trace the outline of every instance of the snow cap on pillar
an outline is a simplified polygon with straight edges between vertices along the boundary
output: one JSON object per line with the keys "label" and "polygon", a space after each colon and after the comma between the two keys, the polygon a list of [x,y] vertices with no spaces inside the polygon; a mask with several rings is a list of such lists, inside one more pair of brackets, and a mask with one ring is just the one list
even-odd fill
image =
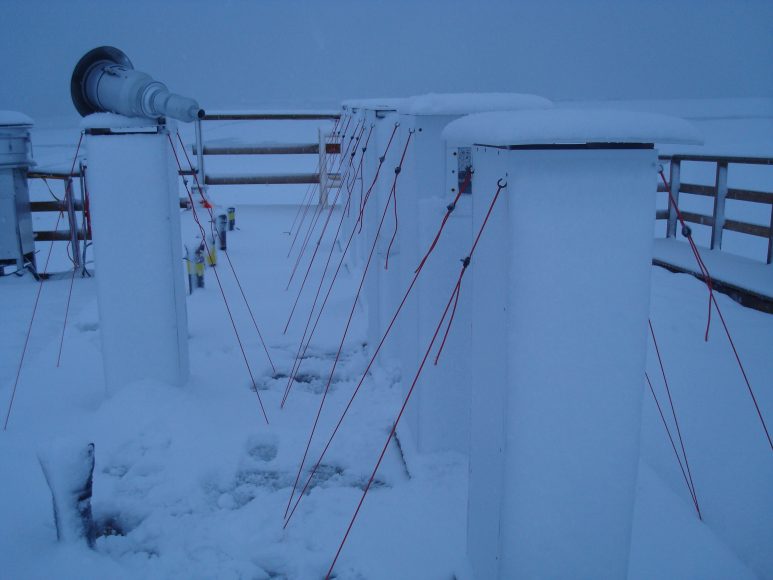
{"label": "snow cap on pillar", "polygon": [[363,99],[350,99],[342,101],[342,109],[350,111],[355,111],[360,109],[364,109],[378,111],[397,111],[406,102],[406,98],[367,98]]}
{"label": "snow cap on pillar", "polygon": [[527,145],[562,145],[604,143],[645,143],[702,145],[703,141],[698,129],[683,119],[659,114],[618,111],[555,109],[554,110],[504,111],[471,114],[448,124],[442,135],[448,142],[486,145],[500,147]]}
{"label": "snow cap on pillar", "polygon": [[404,100],[399,109],[400,114],[419,116],[438,115],[459,116],[484,111],[512,111],[526,109],[548,109],[553,107],[553,102],[543,97],[531,94],[511,93],[430,93],[424,95],[414,96]]}

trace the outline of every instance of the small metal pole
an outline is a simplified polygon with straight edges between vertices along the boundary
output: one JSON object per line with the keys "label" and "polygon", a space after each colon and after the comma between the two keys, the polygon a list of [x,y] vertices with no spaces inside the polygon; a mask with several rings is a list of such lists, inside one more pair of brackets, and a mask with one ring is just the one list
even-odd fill
{"label": "small metal pole", "polygon": [[319,141],[319,203],[322,207],[326,207],[328,202],[328,185],[327,162],[326,139],[322,129],[318,129]]}
{"label": "small metal pole", "polygon": [[228,219],[226,214],[220,214],[217,218],[217,231],[219,239],[219,249],[222,251],[227,251],[227,241]]}
{"label": "small metal pole", "polygon": [[669,208],[666,237],[669,238],[676,238],[676,233],[677,218],[676,207],[671,203],[671,198],[673,198],[674,202],[678,203],[680,184],[680,160],[676,159],[672,159],[670,163],[670,182],[669,184],[671,197],[669,199]]}
{"label": "small metal pole", "polygon": [[81,207],[81,226],[82,238],[84,242],[80,262],[81,266],[80,270],[80,274],[82,277],[86,275],[86,255],[88,243],[88,224],[86,216],[87,215],[86,192],[86,186],[85,182],[86,178],[86,168],[82,160],[79,164],[79,176]]}
{"label": "small metal pole", "polygon": [[199,186],[203,189],[205,186],[205,172],[204,167],[203,140],[202,119],[198,118],[195,122],[196,156],[197,154],[197,174]]}
{"label": "small metal pole", "polygon": [[74,195],[72,177],[68,177],[65,183],[65,199],[69,228],[71,248],[71,252],[73,257],[73,266],[75,270],[80,270],[82,266],[81,263],[80,246],[78,236],[78,229],[77,220],[75,215],[74,202]]}
{"label": "small metal pole", "polygon": [[204,288],[204,284],[205,262],[203,244],[199,248],[195,253],[195,267],[196,287],[200,288]]}
{"label": "small metal pole", "polygon": [[235,216],[236,208],[234,207],[230,207],[227,209],[228,221],[228,230],[232,232],[235,228]]}
{"label": "small metal pole", "polygon": [[191,257],[189,248],[185,245],[185,256],[186,268],[188,280],[189,294],[193,294],[195,286],[195,265],[192,257]]}
{"label": "small metal pole", "polygon": [[773,265],[773,204],[771,204],[771,217],[770,224],[768,248],[767,259],[767,264]]}
{"label": "small metal pole", "polygon": [[717,167],[715,187],[715,194],[713,214],[713,219],[711,243],[711,249],[721,249],[722,243],[722,236],[725,223],[725,208],[727,192],[727,180],[728,166],[727,162],[718,162]]}

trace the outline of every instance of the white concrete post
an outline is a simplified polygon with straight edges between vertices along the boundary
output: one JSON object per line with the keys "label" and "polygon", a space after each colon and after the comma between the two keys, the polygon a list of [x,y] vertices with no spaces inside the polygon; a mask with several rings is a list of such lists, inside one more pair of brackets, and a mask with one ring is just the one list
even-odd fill
{"label": "white concrete post", "polygon": [[456,122],[446,130],[447,137],[495,146],[474,146],[473,230],[477,231],[489,209],[499,178],[508,182],[495,207],[471,264],[472,292],[472,374],[468,548],[471,567],[477,580],[524,578],[626,578],[639,457],[639,435],[649,304],[657,155],[651,142],[695,142],[694,134],[685,123],[653,115],[559,111],[472,116]]}
{"label": "white concrete post", "polygon": [[176,385],[185,383],[188,376],[188,354],[187,321],[179,210],[177,168],[174,164],[167,127],[154,125],[146,119],[130,119],[104,115],[95,115],[84,120],[86,131],[85,145],[89,166],[87,177],[91,201],[91,214],[102,349],[107,390],[113,394],[126,384],[143,379],[157,380]]}
{"label": "white concrete post", "polygon": [[[456,181],[457,159],[447,148],[441,133],[447,124],[465,114],[479,111],[533,109],[544,109],[552,106],[549,100],[534,95],[512,94],[450,94],[421,96],[407,100],[400,109],[401,143],[407,138],[408,131],[414,130],[412,143],[403,168],[398,195],[400,227],[392,262],[395,270],[389,274],[390,284],[384,285],[385,301],[393,304],[400,300],[415,271],[433,240],[448,206],[456,196],[458,185]],[[421,452],[452,451],[467,453],[469,433],[470,359],[471,337],[469,296],[463,291],[456,310],[453,330],[449,335],[439,364],[425,366],[420,389],[415,392],[407,409],[405,422],[417,451]],[[400,324],[400,357],[405,374],[411,377],[419,362],[419,354],[430,339],[462,260],[469,251],[472,239],[471,196],[463,194],[450,216],[441,239],[432,256],[426,263],[410,299],[407,303]]]}

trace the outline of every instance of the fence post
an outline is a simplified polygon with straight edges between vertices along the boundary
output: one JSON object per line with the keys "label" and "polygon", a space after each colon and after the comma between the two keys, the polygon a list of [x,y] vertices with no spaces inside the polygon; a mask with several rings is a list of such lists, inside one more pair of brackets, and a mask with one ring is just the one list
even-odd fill
{"label": "fence post", "polygon": [[[198,179],[199,186],[203,189],[206,185],[205,178],[203,146],[202,119],[198,118],[195,121],[195,134],[196,144],[197,164],[198,166],[196,170]],[[203,194],[203,191],[198,193]]]}
{"label": "fence post", "polygon": [[728,162],[718,162],[717,167],[715,187],[715,193],[711,242],[711,249],[721,249],[723,231],[725,223],[725,205],[727,193],[727,182]]}
{"label": "fence post", "polygon": [[[677,217],[676,208],[673,204],[678,202],[680,183],[680,178],[681,160],[672,157],[670,164],[670,177],[669,181],[670,193],[666,238],[676,238],[676,233]],[[675,202],[672,203],[671,199]]]}
{"label": "fence post", "polygon": [[770,209],[770,228],[768,236],[768,264],[773,264],[773,204],[771,204]]}
{"label": "fence post", "polygon": [[323,207],[327,206],[328,198],[328,185],[326,140],[325,135],[322,129],[318,129],[319,143],[319,204]]}
{"label": "fence post", "polygon": [[[65,202],[69,227],[70,238],[73,267],[76,270],[81,270],[81,264],[80,245],[78,235],[78,229],[77,220],[74,207],[74,200],[73,181],[71,175],[65,182]],[[84,243],[86,242],[84,237]]]}

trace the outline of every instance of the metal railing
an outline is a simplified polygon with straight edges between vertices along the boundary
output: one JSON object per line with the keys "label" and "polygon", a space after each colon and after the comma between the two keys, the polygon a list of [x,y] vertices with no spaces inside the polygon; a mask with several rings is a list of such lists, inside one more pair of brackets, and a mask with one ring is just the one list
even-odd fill
{"label": "metal railing", "polygon": [[[340,186],[340,175],[327,173],[327,155],[340,155],[340,143],[332,139],[330,135],[320,131],[318,141],[311,143],[279,144],[262,144],[227,146],[217,146],[207,145],[204,141],[203,123],[214,121],[295,121],[336,120],[340,118],[340,114],[311,112],[305,113],[278,113],[260,112],[250,113],[225,112],[221,113],[208,113],[195,122],[196,142],[193,151],[197,158],[196,172],[199,183],[203,185],[237,185],[320,184],[320,203],[326,203],[328,189]],[[312,173],[256,174],[222,175],[208,175],[205,170],[205,156],[241,156],[244,155],[319,155],[318,172]]]}
{"label": "metal railing", "polygon": [[[59,171],[32,170],[27,173],[28,179],[55,180],[64,182],[64,196],[62,200],[44,201],[36,201],[30,202],[30,209],[31,213],[59,212],[66,216],[68,227],[66,231],[54,231],[44,230],[34,231],[34,242],[53,241],[66,241],[70,244],[73,267],[83,275],[85,271],[86,257],[86,248],[91,235],[87,217],[87,201],[83,177],[84,173],[84,164],[80,163],[77,171],[72,173]],[[80,198],[76,200],[74,185],[74,181],[77,177],[79,184]],[[80,224],[77,215],[78,211],[81,215]]]}
{"label": "metal railing", "polygon": [[[773,264],[773,192],[761,191],[729,187],[727,178],[729,165],[767,165],[773,167],[773,158],[757,157],[695,155],[662,155],[659,160],[670,163],[669,189],[671,195],[678,205],[680,193],[710,197],[714,199],[712,215],[680,210],[682,216],[686,222],[707,226],[711,228],[710,249],[721,249],[724,230],[767,239],[768,243],[766,264]],[[770,225],[767,226],[726,218],[725,208],[727,199],[770,205]],[[681,178],[683,162],[710,163],[716,166],[715,180],[714,185],[703,185],[683,182]],[[657,220],[667,220],[666,237],[676,238],[677,218],[676,209],[669,199],[669,206],[667,210],[659,210],[656,215]],[[660,184],[657,191],[663,192],[667,191],[664,185]]]}

